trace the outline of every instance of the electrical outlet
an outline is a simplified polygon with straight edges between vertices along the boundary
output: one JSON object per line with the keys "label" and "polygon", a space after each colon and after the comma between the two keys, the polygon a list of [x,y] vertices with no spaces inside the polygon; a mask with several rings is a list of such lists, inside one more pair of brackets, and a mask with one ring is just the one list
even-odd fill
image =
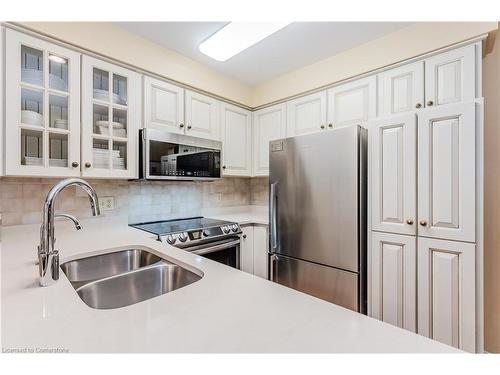
{"label": "electrical outlet", "polygon": [[218,201],[222,201],[222,193],[218,192],[220,193],[216,193],[216,200]]}
{"label": "electrical outlet", "polygon": [[107,211],[114,210],[115,208],[115,206],[114,197],[99,197],[99,206],[101,211]]}

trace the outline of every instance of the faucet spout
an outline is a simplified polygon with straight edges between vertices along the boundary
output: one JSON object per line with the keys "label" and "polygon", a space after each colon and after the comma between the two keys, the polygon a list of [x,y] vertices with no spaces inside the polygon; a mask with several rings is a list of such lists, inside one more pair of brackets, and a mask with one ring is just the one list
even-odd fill
{"label": "faucet spout", "polygon": [[54,222],[54,218],[58,216],[66,218],[74,222],[76,230],[81,229],[81,225],[77,219],[71,215],[65,214],[55,214],[55,201],[59,193],[66,188],[70,186],[76,186],[82,188],[88,195],[93,216],[100,215],[99,204],[97,195],[94,189],[85,180],[78,178],[69,178],[56,183],[48,193],[43,208],[42,224],[40,230],[40,244],[38,248],[40,283],[41,286],[46,286],[54,284],[59,279],[59,274],[58,269],[52,269],[59,266],[59,252],[55,249]]}

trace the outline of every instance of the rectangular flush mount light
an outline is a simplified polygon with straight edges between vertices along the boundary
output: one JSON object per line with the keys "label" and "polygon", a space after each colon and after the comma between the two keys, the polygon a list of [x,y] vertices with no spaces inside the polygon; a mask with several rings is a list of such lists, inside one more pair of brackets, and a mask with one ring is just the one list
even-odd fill
{"label": "rectangular flush mount light", "polygon": [[202,53],[218,61],[225,61],[241,52],[288,25],[291,22],[263,22],[259,23],[247,22],[231,22],[200,44],[199,49]]}

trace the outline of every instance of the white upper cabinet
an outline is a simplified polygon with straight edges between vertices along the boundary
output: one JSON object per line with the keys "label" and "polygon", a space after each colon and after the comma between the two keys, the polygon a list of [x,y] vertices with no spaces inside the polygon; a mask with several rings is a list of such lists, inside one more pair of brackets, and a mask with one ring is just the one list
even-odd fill
{"label": "white upper cabinet", "polygon": [[228,176],[251,176],[252,172],[252,145],[251,112],[233,105],[221,103],[221,138],[223,145],[223,150],[222,154],[223,160],[223,175]]}
{"label": "white upper cabinet", "polygon": [[419,115],[418,156],[418,213],[419,227],[418,232],[420,236],[475,242],[475,218],[476,214],[475,193],[476,182],[475,177],[475,130],[476,118],[475,103],[468,103],[445,106],[427,110]]}
{"label": "white upper cabinet", "polygon": [[13,176],[80,176],[80,55],[76,52],[6,28],[5,33],[6,58],[5,63],[5,98],[5,174]]}
{"label": "white upper cabinet", "polygon": [[425,60],[425,80],[426,106],[441,105],[445,104],[472,101],[476,95],[475,45],[470,45],[464,47],[440,54]]}
{"label": "white upper cabinet", "polygon": [[362,124],[368,120],[376,117],[377,108],[377,90],[376,88],[377,76],[372,76],[334,87],[328,90],[328,128],[334,128],[358,124]]}
{"label": "white upper cabinet", "polygon": [[83,56],[82,63],[82,175],[86,177],[117,178],[136,178],[138,169],[137,147],[138,143],[138,130],[140,126],[140,97],[141,91],[139,74],[125,68],[87,56]]}
{"label": "white upper cabinet", "polygon": [[381,119],[369,121],[370,184],[371,202],[371,224],[373,230],[383,231],[404,234],[416,234],[416,157],[416,115],[411,113],[406,115],[396,115]]}
{"label": "white upper cabinet", "polygon": [[186,90],[185,93],[185,126],[186,124],[185,134],[202,138],[216,140],[220,140],[219,101],[215,99],[192,91]]}
{"label": "white upper cabinet", "polygon": [[253,112],[253,176],[269,176],[269,141],[284,138],[286,133],[286,104],[279,104],[264,109]]}
{"label": "white upper cabinet", "polygon": [[180,134],[184,134],[184,89],[166,82],[156,79],[150,77],[144,76],[144,127],[149,128],[154,128]]}
{"label": "white upper cabinet", "polygon": [[417,271],[416,240],[415,236],[398,235],[386,233],[372,232],[370,286],[371,284],[371,316],[386,322],[411,331],[416,332],[417,312],[416,300],[417,294],[416,275]]}
{"label": "white upper cabinet", "polygon": [[380,115],[385,116],[412,111],[424,107],[424,62],[420,61],[414,63],[401,66],[384,72],[379,75],[378,86],[379,98],[379,111]]}
{"label": "white upper cabinet", "polygon": [[290,137],[307,134],[316,133],[326,129],[326,113],[327,115],[326,91],[322,91],[317,93],[312,94],[292,100],[287,102],[287,127],[286,133],[287,137]]}
{"label": "white upper cabinet", "polygon": [[475,314],[476,303],[475,298],[475,244],[424,238],[418,238],[418,333],[452,346],[471,352],[475,352],[475,327],[476,323]]}

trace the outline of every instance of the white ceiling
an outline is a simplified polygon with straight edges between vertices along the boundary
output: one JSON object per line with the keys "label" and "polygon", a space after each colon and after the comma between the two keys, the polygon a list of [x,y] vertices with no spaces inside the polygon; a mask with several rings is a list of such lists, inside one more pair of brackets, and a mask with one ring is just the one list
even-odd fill
{"label": "white ceiling", "polygon": [[137,35],[141,36],[215,69],[249,85],[255,85],[349,49],[392,32],[409,25],[411,23],[371,22],[299,22],[293,23],[239,54],[224,62],[218,62],[201,53],[198,48],[199,44],[225,25],[228,22],[119,22],[116,24]]}

